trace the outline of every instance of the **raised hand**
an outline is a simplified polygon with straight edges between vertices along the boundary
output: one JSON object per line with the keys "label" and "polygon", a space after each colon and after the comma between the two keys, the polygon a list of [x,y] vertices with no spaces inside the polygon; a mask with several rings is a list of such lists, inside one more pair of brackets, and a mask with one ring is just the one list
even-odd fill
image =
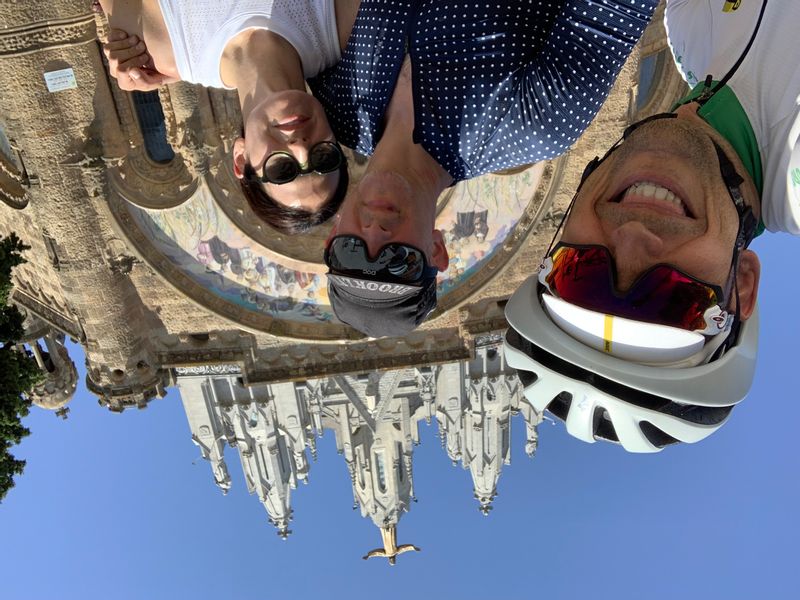
{"label": "raised hand", "polygon": [[152,91],[165,84],[177,82],[179,79],[158,72],[144,42],[134,35],[128,35],[125,31],[118,29],[112,29],[109,35],[108,42],[103,45],[103,49],[108,61],[110,74],[116,79],[120,88],[126,91]]}

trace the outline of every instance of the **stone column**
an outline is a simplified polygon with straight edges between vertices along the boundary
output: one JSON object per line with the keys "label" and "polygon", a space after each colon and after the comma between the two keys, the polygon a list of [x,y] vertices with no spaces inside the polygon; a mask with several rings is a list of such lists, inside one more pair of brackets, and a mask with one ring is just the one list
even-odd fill
{"label": "stone column", "polygon": [[0,117],[17,143],[31,183],[31,202],[26,209],[40,229],[46,229],[58,251],[59,274],[66,299],[73,306],[86,333],[89,377],[97,394],[113,396],[112,388],[138,393],[164,379],[154,371],[147,337],[160,322],[146,310],[125,272],[109,259],[107,250],[114,236],[107,207],[109,189],[106,165],[128,151],[120,135],[120,126],[96,35],[95,18],[89,3],[64,0],[31,1],[0,4]]}

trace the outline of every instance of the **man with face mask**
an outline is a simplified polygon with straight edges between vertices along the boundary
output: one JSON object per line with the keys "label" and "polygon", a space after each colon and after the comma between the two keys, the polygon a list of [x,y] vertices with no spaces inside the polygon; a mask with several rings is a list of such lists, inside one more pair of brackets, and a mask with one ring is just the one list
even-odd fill
{"label": "man with face mask", "polygon": [[588,165],[563,226],[561,240],[550,248],[540,270],[515,293],[505,310],[510,326],[506,348],[509,361],[529,384],[525,394],[539,410],[547,409],[566,421],[569,433],[584,440],[609,439],[632,451],[651,452],[677,442],[696,442],[716,430],[748,392],[754,372],[757,341],[756,300],[760,269],[758,258],[747,246],[762,229],[800,234],[800,151],[797,144],[800,133],[800,50],[794,28],[800,17],[800,4],[774,1],[668,0],[664,18],[675,63],[692,88],[671,112],[634,124],[608,152]]}
{"label": "man with face mask", "polygon": [[436,305],[436,277],[449,263],[442,233],[434,228],[437,197],[451,184],[487,173],[557,157],[573,144],[595,116],[657,5],[657,0],[523,0],[488,2],[476,0],[362,0],[351,38],[340,63],[309,82],[315,96],[322,102],[338,140],[371,157],[365,177],[347,194],[325,249],[331,304],[338,318],[370,336],[404,335],[422,322]]}

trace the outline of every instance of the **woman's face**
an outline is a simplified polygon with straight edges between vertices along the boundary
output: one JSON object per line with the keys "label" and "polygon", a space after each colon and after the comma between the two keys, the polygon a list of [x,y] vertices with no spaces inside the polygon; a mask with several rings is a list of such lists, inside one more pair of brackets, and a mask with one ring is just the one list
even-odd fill
{"label": "woman's face", "polygon": [[[246,164],[250,164],[260,177],[266,160],[273,152],[287,152],[303,167],[307,166],[310,148],[322,141],[335,141],[325,113],[320,103],[310,94],[293,89],[272,94],[254,107],[245,123],[244,138],[238,138],[234,144],[234,170],[237,177],[242,178]],[[277,202],[286,206],[316,212],[333,196],[339,182],[339,170],[325,174],[311,173],[299,176],[291,182],[279,185],[270,183],[262,184],[267,194]]]}

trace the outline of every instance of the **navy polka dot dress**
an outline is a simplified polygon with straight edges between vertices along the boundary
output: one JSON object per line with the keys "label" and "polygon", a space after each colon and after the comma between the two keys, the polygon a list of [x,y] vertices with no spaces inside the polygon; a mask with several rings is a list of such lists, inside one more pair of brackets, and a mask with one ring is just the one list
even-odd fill
{"label": "navy polka dot dress", "polygon": [[420,144],[458,181],[494,171],[556,157],[572,145],[596,115],[624,63],[654,12],[659,0],[362,0],[353,32],[339,64],[309,81],[313,94],[321,100],[339,142],[370,156],[382,133],[382,121],[406,53],[411,54],[415,119],[414,141]]}

